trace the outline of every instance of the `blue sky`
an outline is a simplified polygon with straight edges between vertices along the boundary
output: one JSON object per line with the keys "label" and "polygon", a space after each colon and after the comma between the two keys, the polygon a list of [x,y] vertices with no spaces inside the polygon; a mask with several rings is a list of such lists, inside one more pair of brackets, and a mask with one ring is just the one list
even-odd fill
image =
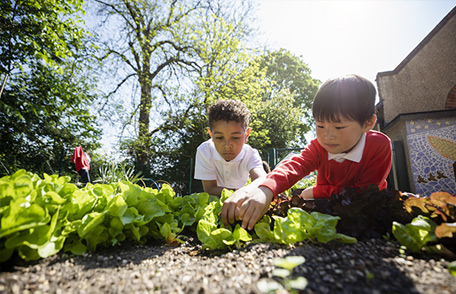
{"label": "blue sky", "polygon": [[263,42],[267,42],[274,48],[284,48],[299,56],[307,63],[312,72],[313,77],[319,79],[323,82],[332,77],[353,73],[361,75],[374,82],[378,72],[393,70],[432,30],[456,5],[456,0],[384,0],[380,1],[372,0],[357,1],[341,0],[337,1],[323,0],[297,0],[293,1],[275,0],[255,0],[259,6],[257,14]]}

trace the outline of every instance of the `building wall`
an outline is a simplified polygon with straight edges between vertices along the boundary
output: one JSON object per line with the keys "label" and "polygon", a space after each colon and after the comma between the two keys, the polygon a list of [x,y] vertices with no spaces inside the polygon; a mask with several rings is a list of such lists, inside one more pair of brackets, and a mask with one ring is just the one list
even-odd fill
{"label": "building wall", "polygon": [[380,98],[383,99],[384,115],[385,124],[387,124],[400,114],[432,111],[445,109],[445,105],[449,94],[456,84],[456,17],[455,8],[449,15],[451,16],[437,32],[424,42],[417,47],[416,51],[412,52],[395,71],[379,73],[377,76],[377,82]]}
{"label": "building wall", "polygon": [[409,155],[409,162],[411,166],[411,172],[413,179],[414,192],[423,196],[428,196],[434,192],[445,191],[456,195],[456,183],[453,165],[456,161],[456,116],[449,116],[440,118],[430,118],[410,120],[405,121],[407,143]]}

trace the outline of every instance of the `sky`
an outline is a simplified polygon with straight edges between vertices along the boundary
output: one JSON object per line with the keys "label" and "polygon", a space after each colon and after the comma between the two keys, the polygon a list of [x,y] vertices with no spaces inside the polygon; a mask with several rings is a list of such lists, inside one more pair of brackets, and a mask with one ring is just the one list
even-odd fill
{"label": "sky", "polygon": [[372,0],[357,1],[341,0],[337,1],[323,0],[296,0],[292,1],[276,0],[255,0],[259,6],[257,12],[258,24],[262,33],[261,39],[276,49],[281,48],[287,49],[307,63],[312,72],[311,76],[323,82],[330,78],[353,73],[363,76],[374,83],[378,72],[394,70],[400,63],[432,30],[456,5],[456,0],[384,0],[380,1]]}

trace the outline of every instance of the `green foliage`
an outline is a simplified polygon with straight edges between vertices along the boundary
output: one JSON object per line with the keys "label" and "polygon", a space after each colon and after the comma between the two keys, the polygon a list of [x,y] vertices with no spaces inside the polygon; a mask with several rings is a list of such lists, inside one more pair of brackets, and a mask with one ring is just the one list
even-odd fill
{"label": "green foliage", "polygon": [[434,242],[438,240],[434,232],[436,225],[433,221],[426,217],[420,215],[413,219],[411,223],[405,225],[395,222],[393,224],[393,233],[396,239],[409,250],[416,253],[420,252],[425,246],[428,242]]}
{"label": "green foliage", "polygon": [[273,275],[279,279],[280,283],[279,283],[274,280],[270,280],[265,278],[260,279],[257,284],[257,285],[261,293],[298,293],[297,289],[298,290],[304,290],[307,286],[308,282],[306,278],[302,277],[298,277],[294,279],[290,279],[291,274],[293,269],[297,266],[305,262],[305,258],[301,256],[288,256],[284,258],[276,258],[273,262],[276,267],[281,267],[278,269],[274,269]]}
{"label": "green foliage", "polygon": [[[278,49],[280,50],[266,52],[258,57],[259,69],[266,70],[265,78],[269,83],[269,88],[262,95],[264,101],[269,101],[274,105],[264,114],[265,116],[263,128],[267,129],[271,138],[271,145],[265,148],[301,147],[307,144],[304,136],[311,128],[313,124],[312,110],[312,101],[319,87],[320,81],[311,77],[311,71],[306,63],[298,56],[285,49]],[[272,112],[276,108],[276,113]],[[284,144],[280,145],[281,140]]]}
{"label": "green foliage", "polygon": [[24,72],[11,78],[10,85],[3,93],[0,103],[0,127],[2,131],[0,135],[0,160],[2,164],[0,175],[10,174],[24,166],[36,173],[46,172],[51,174],[60,172],[67,173],[75,169],[70,159],[76,146],[83,145],[85,150],[91,151],[97,149],[99,145],[97,141],[102,131],[97,127],[95,116],[91,114],[88,106],[94,98],[90,81],[83,77],[81,70],[77,65],[67,65],[63,74],[39,63],[33,63],[30,72]]}
{"label": "green foliage", "polygon": [[[241,19],[244,14],[242,1],[235,3],[228,1],[149,1],[112,1],[108,3],[97,1],[100,6],[100,12],[106,17],[108,26],[106,35],[100,35],[100,47],[103,51],[106,73],[114,78],[114,86],[107,95],[111,103],[116,99],[125,106],[125,99],[119,95],[126,86],[134,86],[139,88],[138,95],[132,95],[133,106],[122,112],[112,112],[118,115],[126,130],[132,126],[135,130],[136,138],[127,138],[128,143],[123,150],[134,157],[138,168],[145,177],[161,171],[155,171],[156,160],[175,160],[176,156],[175,152],[180,146],[180,136],[186,132],[184,126],[192,123],[192,116],[200,114],[205,102],[197,85],[198,81],[205,83],[204,78],[205,73],[225,69],[230,72],[237,59],[236,54],[240,48],[239,38],[246,34]],[[120,41],[113,44],[111,33],[114,27]],[[178,161],[191,158],[186,155]],[[221,61],[216,67],[211,63]],[[137,118],[134,124],[132,118]]]}
{"label": "green foliage", "polygon": [[42,62],[52,67],[60,65],[61,61],[71,56],[84,45],[81,42],[86,33],[80,26],[80,19],[79,15],[84,12],[82,8],[84,0],[72,0],[68,1],[54,0],[38,0],[21,1],[14,0],[10,1],[2,1],[0,5],[0,73],[11,73],[12,70],[21,68],[31,60]]}
{"label": "green foliage", "polygon": [[6,176],[0,179],[0,249],[2,253],[1,261],[7,261],[15,251],[22,259],[31,260],[47,257],[62,250],[81,255],[88,250],[93,251],[102,246],[113,246],[127,240],[144,242],[148,239],[158,239],[165,240],[170,244],[175,245],[182,242],[179,235],[186,226],[196,225],[203,216],[204,208],[215,199],[204,193],[174,198],[174,191],[168,186],[164,184],[160,191],[149,188],[143,188],[126,181],[108,184],[89,184],[81,190],[69,182],[71,178],[45,174],[43,179],[34,174],[21,170],[10,176]]}
{"label": "green foliage", "polygon": [[205,208],[205,212],[197,227],[197,234],[203,248],[215,249],[238,248],[244,246],[246,242],[250,241],[255,242],[271,242],[283,244],[293,244],[307,239],[326,243],[333,240],[346,243],[354,243],[357,239],[341,234],[337,233],[335,228],[339,218],[314,212],[310,214],[298,208],[289,209],[287,218],[282,218],[277,216],[273,217],[274,222],[271,230],[271,218],[266,216],[254,226],[254,235],[251,234],[237,224],[232,228],[223,226],[221,221],[218,217],[221,211],[224,200],[231,195],[232,192],[225,190],[220,200],[213,202]]}
{"label": "green foliage", "polygon": [[95,251],[98,247],[119,245],[126,240],[144,243],[149,239],[165,240],[169,244],[175,246],[182,242],[182,234],[185,228],[196,233],[204,249],[225,249],[240,248],[251,242],[275,242],[285,244],[290,244],[307,239],[323,242],[334,240],[354,243],[356,239],[335,233],[335,228],[337,218],[316,213],[309,214],[299,209],[291,209],[287,219],[277,218],[273,230],[269,226],[270,219],[266,217],[254,227],[256,234],[251,234],[237,224],[232,228],[223,226],[219,217],[223,203],[233,192],[225,189],[220,198],[203,193],[177,197],[171,187],[165,184],[161,189],[144,188],[127,181],[120,181],[107,184],[87,184],[82,190],[70,182],[70,177],[44,174],[43,178],[21,169],[13,175],[0,178],[0,249],[2,253],[0,262],[8,261],[15,252],[24,260],[33,260],[47,257],[61,251],[81,254],[87,251]]}
{"label": "green foliage", "polygon": [[449,271],[452,275],[456,277],[456,261],[451,261],[453,262],[449,263],[448,267]]}
{"label": "green foliage", "polygon": [[455,243],[456,231],[456,196],[453,196],[446,192],[436,192],[427,197],[417,197],[411,194],[404,202],[404,207],[414,218],[412,222],[404,225],[398,222],[393,222],[393,233],[396,239],[411,252],[420,253],[425,252],[434,254],[438,254],[454,258],[456,257],[456,247]]}
{"label": "green foliage", "polygon": [[96,183],[100,183],[107,184],[115,182],[123,181],[127,181],[135,183],[141,180],[140,174],[134,174],[134,167],[128,167],[124,164],[117,164],[112,162],[110,163],[105,163],[99,167],[99,178],[98,178],[92,182]]}
{"label": "green foliage", "polygon": [[96,150],[99,145],[97,141],[101,133],[89,108],[96,95],[93,76],[89,74],[92,64],[96,64],[91,56],[92,52],[86,31],[81,28],[82,1],[77,0],[67,1],[2,1],[0,5],[0,72],[3,80],[7,74],[8,80],[0,101],[0,166],[0,176],[12,173],[25,166],[30,170],[39,173],[43,172],[67,174],[75,169],[69,160],[76,145],[83,145],[88,150]]}
{"label": "green foliage", "polygon": [[299,208],[289,208],[286,217],[273,216],[274,222],[272,230],[271,227],[271,220],[268,215],[264,216],[262,220],[255,225],[254,229],[260,241],[265,242],[274,242],[284,244],[292,244],[306,240],[316,241],[326,243],[333,240],[345,243],[354,243],[358,240],[352,237],[337,233],[336,228],[337,223],[340,218],[329,215],[316,212],[309,213]]}
{"label": "green foliage", "polygon": [[202,249],[212,249],[210,250],[231,248],[233,246],[236,248],[240,248],[247,242],[252,240],[252,236],[244,229],[237,224],[234,229],[223,227],[222,223],[218,216],[221,212],[223,203],[232,193],[233,191],[223,190],[220,199],[209,204],[205,209],[202,217],[197,226],[197,230],[196,230],[198,238],[202,243]]}

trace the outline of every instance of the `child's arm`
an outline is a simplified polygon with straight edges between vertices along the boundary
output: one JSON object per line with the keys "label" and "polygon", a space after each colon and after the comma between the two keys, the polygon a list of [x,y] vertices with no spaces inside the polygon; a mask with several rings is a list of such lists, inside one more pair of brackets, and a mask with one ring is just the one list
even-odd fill
{"label": "child's arm", "polygon": [[266,172],[263,167],[257,167],[250,170],[250,177],[252,181],[252,182],[259,178],[266,177]]}
{"label": "child's arm", "polygon": [[273,198],[273,193],[269,188],[262,186],[258,187],[264,179],[260,177],[248,185],[240,189],[234,193],[224,202],[221,214],[224,225],[227,226],[237,220],[242,220],[242,227],[251,230],[258,220],[266,213]]}
{"label": "child's arm", "polygon": [[[221,187],[217,186],[217,181],[215,180],[202,180],[203,190],[207,193],[211,195],[219,196],[220,198],[222,190],[226,188],[231,190],[235,190],[234,189],[225,187]],[[254,181],[260,178],[264,178],[266,175],[266,173],[262,167],[258,167],[251,170],[250,171],[250,176],[253,182]]]}
{"label": "child's arm", "polygon": [[202,180],[203,190],[210,195],[219,196],[220,198],[221,194],[221,193],[224,188],[225,187],[221,187],[217,186],[217,181],[215,180]]}

